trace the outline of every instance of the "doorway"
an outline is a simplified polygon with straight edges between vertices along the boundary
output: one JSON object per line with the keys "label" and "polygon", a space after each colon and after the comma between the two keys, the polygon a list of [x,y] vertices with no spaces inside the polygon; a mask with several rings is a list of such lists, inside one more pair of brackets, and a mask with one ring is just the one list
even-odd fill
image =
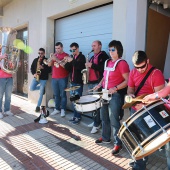
{"label": "doorway", "polygon": [[[26,53],[22,50],[20,50],[20,55],[21,67],[19,67],[17,73],[16,78],[17,76],[16,87],[16,92],[18,95],[22,95],[23,96],[28,97],[28,54]],[[28,44],[28,32],[27,28],[23,28],[25,29],[19,30],[17,32],[17,39],[19,39],[23,41],[25,46],[29,45]]]}

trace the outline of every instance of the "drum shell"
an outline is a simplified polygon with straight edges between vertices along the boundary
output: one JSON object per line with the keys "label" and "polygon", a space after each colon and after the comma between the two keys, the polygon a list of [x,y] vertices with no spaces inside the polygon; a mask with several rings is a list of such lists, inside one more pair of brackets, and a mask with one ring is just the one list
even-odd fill
{"label": "drum shell", "polygon": [[[87,113],[98,110],[99,108],[100,110],[101,104],[100,96],[98,95],[84,95],[86,96],[82,96],[81,95],[80,100],[76,101],[74,104],[76,111],[82,113]],[[89,98],[89,102],[88,100]]]}
{"label": "drum shell", "polygon": [[[122,141],[129,152],[132,156],[133,157],[137,160],[149,155],[164,145],[169,141],[170,141],[170,136],[167,134],[170,134],[170,110],[166,108],[163,101],[158,101],[146,106],[146,109],[142,108],[142,109],[136,112],[129,118],[124,122],[119,131],[118,136]],[[163,132],[162,128],[159,126],[161,126],[168,132]],[[140,148],[138,144],[141,144],[139,145],[143,148]],[[150,112],[151,116],[149,114]]]}

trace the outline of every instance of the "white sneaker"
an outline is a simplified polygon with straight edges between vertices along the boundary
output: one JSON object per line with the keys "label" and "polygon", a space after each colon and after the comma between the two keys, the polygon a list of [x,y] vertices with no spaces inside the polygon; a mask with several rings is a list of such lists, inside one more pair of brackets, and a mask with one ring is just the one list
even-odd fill
{"label": "white sneaker", "polygon": [[8,116],[13,116],[14,114],[10,111],[4,112],[4,114]]}
{"label": "white sneaker", "polygon": [[60,113],[60,111],[55,109],[54,110],[50,115],[55,115],[59,113]]}
{"label": "white sneaker", "polygon": [[3,117],[3,115],[0,111],[0,119],[4,118]]}
{"label": "white sneaker", "polygon": [[98,131],[97,127],[94,127],[94,125],[91,131],[92,134],[99,132]]}
{"label": "white sneaker", "polygon": [[65,110],[63,109],[61,109],[61,117],[65,117]]}
{"label": "white sneaker", "polygon": [[92,122],[92,123],[87,126],[89,127],[93,127],[94,126],[94,122]]}

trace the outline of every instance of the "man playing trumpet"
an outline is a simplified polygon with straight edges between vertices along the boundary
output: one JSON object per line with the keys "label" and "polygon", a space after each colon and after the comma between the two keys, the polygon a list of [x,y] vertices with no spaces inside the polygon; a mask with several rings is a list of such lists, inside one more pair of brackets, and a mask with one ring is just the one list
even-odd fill
{"label": "man playing trumpet", "polygon": [[43,60],[48,58],[45,58],[45,50],[44,48],[40,48],[38,53],[39,55],[38,57],[33,60],[31,67],[31,72],[34,77],[34,78],[31,83],[30,87],[30,91],[39,90],[40,90],[40,93],[37,105],[35,111],[38,112],[40,111],[40,107],[42,102],[43,96],[45,92],[45,89],[46,83],[48,79],[48,75],[51,71],[51,67],[48,66],[43,63]]}
{"label": "man playing trumpet", "polygon": [[55,45],[55,47],[56,53],[52,55],[52,59],[51,62],[48,63],[48,66],[52,66],[52,87],[55,98],[55,108],[53,112],[49,115],[54,115],[58,113],[60,113],[60,108],[61,110],[61,117],[64,117],[65,115],[66,106],[67,102],[67,98],[65,90],[66,86],[67,88],[68,80],[68,76],[69,72],[63,67],[62,63],[59,62],[65,58],[63,57],[69,56],[68,54],[63,51],[63,45],[61,42],[57,42]]}

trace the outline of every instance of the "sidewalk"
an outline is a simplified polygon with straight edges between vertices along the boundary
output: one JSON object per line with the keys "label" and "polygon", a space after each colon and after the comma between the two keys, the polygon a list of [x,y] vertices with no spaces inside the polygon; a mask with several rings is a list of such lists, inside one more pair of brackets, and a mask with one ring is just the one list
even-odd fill
{"label": "sidewalk", "polygon": [[[89,118],[85,117],[84,116],[80,125],[73,125],[67,122],[73,114],[71,112],[67,112],[66,118],[61,118],[59,114],[52,117],[47,118],[49,122],[45,124],[34,123],[34,119],[38,117],[39,113],[34,112],[36,105],[32,104],[25,98],[16,95],[12,95],[12,107],[11,109],[15,116],[0,119],[1,128],[0,135],[0,170],[70,170],[108,170],[131,170],[127,163],[132,159],[124,147],[118,156],[111,156],[111,150],[114,143],[99,145],[95,144],[95,140],[100,137],[100,132],[96,134],[90,134],[91,129],[86,126],[93,121]],[[156,153],[149,156],[147,168],[149,170],[167,170],[166,160],[164,156],[156,156]]]}

